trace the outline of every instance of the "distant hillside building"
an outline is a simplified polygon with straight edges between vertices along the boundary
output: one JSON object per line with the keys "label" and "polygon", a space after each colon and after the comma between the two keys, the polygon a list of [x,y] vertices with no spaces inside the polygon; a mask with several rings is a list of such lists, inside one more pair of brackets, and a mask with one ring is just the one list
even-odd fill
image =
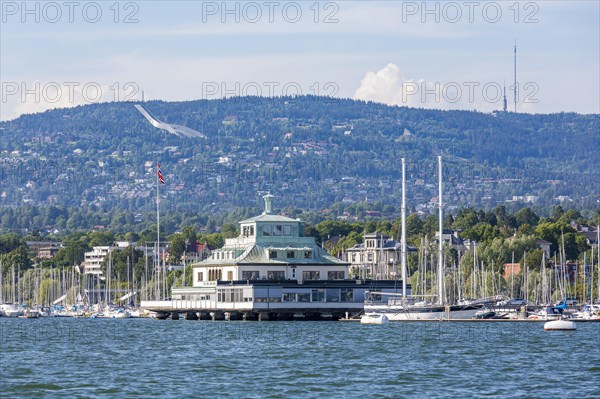
{"label": "distant hillside building", "polygon": [[[463,239],[460,234],[462,230],[444,229],[443,228],[442,235],[443,242],[451,246],[461,253],[463,253],[467,250],[473,251],[476,246],[478,245],[477,242],[467,239]],[[435,235],[437,242],[439,235],[437,231]]]}
{"label": "distant hillside building", "polygon": [[[363,242],[345,250],[345,260],[350,263],[350,268],[353,273],[362,278],[387,279],[393,279],[399,277],[399,266],[401,262],[402,249],[400,242],[395,240],[391,237],[377,232],[363,235]],[[411,252],[417,253],[416,247],[407,246],[407,254]]]}
{"label": "distant hillside building", "polygon": [[53,259],[58,251],[60,250],[60,247],[56,246],[47,246],[49,247],[44,247],[39,249],[37,252],[37,258],[42,260],[45,259]]}
{"label": "distant hillside building", "polygon": [[112,252],[122,250],[131,245],[136,244],[123,241],[114,243],[117,245],[109,246],[96,246],[90,251],[84,253],[84,262],[80,266],[80,271],[84,274],[102,276],[102,272],[101,265],[105,258]]}

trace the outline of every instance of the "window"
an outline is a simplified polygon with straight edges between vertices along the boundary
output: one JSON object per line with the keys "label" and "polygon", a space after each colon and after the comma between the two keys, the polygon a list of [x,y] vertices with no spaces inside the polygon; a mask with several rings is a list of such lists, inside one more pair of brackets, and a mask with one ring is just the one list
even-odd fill
{"label": "window", "polygon": [[272,236],[273,234],[273,232],[272,225],[264,225],[263,228],[263,236]]}
{"label": "window", "polygon": [[373,255],[374,254],[371,253],[367,254],[367,258],[368,262],[372,262],[373,260]]}
{"label": "window", "polygon": [[258,271],[242,271],[242,280],[258,280],[260,277],[260,272]]}
{"label": "window", "polygon": [[304,258],[307,259],[311,259],[312,257],[312,251],[305,251],[304,254]]}
{"label": "window", "polygon": [[303,280],[319,280],[320,278],[320,272],[318,271],[304,271],[303,274]]}
{"label": "window", "polygon": [[219,289],[217,292],[217,298],[219,302],[242,302],[243,300],[243,290],[241,289]]}
{"label": "window", "polygon": [[298,296],[298,302],[310,302],[311,294],[309,293],[299,293]]}
{"label": "window", "polygon": [[312,293],[312,302],[324,302],[325,300],[325,290],[323,289],[313,289],[311,295]]}
{"label": "window", "polygon": [[291,271],[291,276],[294,280],[296,277],[296,268],[292,268]]}
{"label": "window", "polygon": [[283,296],[283,302],[297,302],[296,293],[284,293]]}
{"label": "window", "polygon": [[227,274],[227,280],[229,281],[233,281],[233,271],[228,271]]}
{"label": "window", "polygon": [[326,294],[326,301],[329,302],[339,302],[340,300],[340,290],[338,289],[327,289]]}
{"label": "window", "polygon": [[339,280],[344,279],[344,271],[328,271],[328,280]]}
{"label": "window", "polygon": [[267,276],[269,280],[284,280],[285,278],[285,272],[283,271],[268,271]]}
{"label": "window", "polygon": [[284,225],[283,228],[283,235],[286,236],[291,236],[291,233],[292,229],[290,225]]}
{"label": "window", "polygon": [[277,251],[270,251],[269,254],[269,259],[277,259]]}
{"label": "window", "polygon": [[243,236],[245,237],[254,236],[254,226],[243,226]]}
{"label": "window", "polygon": [[352,254],[351,258],[351,262],[354,263],[356,262],[356,254]]}
{"label": "window", "polygon": [[341,292],[341,301],[344,302],[353,302],[354,300],[353,289],[349,288],[344,288],[340,290]]}
{"label": "window", "polygon": [[281,236],[283,231],[283,229],[282,225],[276,225],[274,226],[273,235],[276,236]]}
{"label": "window", "polygon": [[202,282],[203,280],[203,274],[202,272],[198,272],[197,275],[197,282]]}
{"label": "window", "polygon": [[295,252],[293,251],[287,251],[287,258],[295,258]]}

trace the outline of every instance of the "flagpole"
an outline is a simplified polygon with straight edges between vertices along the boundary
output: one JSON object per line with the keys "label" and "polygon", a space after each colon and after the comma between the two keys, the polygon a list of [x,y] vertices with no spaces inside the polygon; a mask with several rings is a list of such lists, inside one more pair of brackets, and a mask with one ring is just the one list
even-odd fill
{"label": "flagpole", "polygon": [[160,219],[159,200],[159,196],[160,174],[160,165],[157,161],[156,185],[156,191],[157,221],[157,257],[158,275],[158,279],[157,284],[159,292],[159,300],[163,299],[162,298],[162,293],[160,287],[160,255]]}

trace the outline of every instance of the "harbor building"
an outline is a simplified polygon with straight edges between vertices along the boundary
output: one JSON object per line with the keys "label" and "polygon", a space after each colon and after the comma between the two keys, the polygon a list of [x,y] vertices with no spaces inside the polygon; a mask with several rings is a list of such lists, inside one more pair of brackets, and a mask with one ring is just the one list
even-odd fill
{"label": "harbor building", "polygon": [[264,197],[265,207],[263,214],[239,222],[240,232],[238,237],[226,240],[223,247],[213,251],[207,259],[193,264],[193,285],[189,287],[177,287],[172,289],[171,301],[142,301],[142,307],[161,313],[165,316],[182,312],[192,318],[275,319],[314,319],[329,318],[336,319],[362,311],[366,290],[374,290],[401,293],[401,281],[388,280],[370,281],[349,278],[349,263],[333,256],[316,244],[315,239],[304,235],[304,222],[272,213],[272,195],[267,193]]}

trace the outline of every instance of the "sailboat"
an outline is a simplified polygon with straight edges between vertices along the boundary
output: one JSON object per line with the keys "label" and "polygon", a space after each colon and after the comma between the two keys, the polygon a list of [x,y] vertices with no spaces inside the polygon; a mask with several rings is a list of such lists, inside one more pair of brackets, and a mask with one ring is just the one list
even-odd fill
{"label": "sailboat", "polygon": [[372,292],[367,293],[364,306],[365,316],[374,315],[385,315],[390,321],[419,320],[464,319],[471,319],[484,306],[480,304],[448,305],[444,301],[444,280],[443,243],[442,170],[442,157],[438,155],[438,177],[439,189],[438,198],[439,220],[438,259],[438,287],[437,304],[424,300],[407,296],[406,277],[406,248],[405,221],[406,217],[405,190],[405,158],[402,159],[402,205],[401,209],[402,237],[402,293]]}

